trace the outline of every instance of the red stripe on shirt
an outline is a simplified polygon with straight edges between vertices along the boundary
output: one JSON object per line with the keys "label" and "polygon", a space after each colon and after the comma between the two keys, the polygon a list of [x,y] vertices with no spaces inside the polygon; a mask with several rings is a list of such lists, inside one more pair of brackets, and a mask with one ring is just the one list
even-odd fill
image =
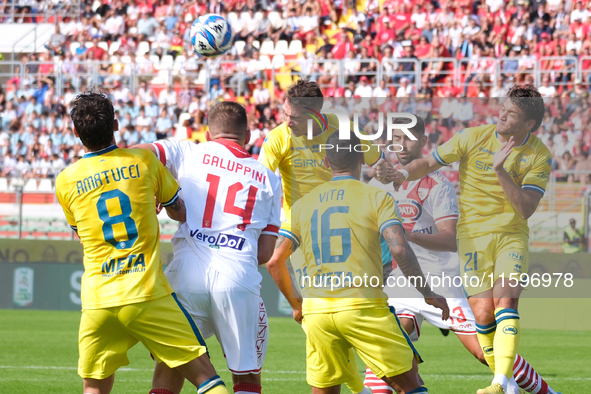
{"label": "red stripe on shirt", "polygon": [[262,232],[269,232],[278,233],[279,231],[279,227],[277,226],[272,225],[268,225],[267,227],[262,230]]}
{"label": "red stripe on shirt", "polygon": [[164,149],[162,145],[158,143],[154,143],[154,144],[157,148],[159,153],[159,159],[161,163],[165,166],[166,166],[166,154]]}

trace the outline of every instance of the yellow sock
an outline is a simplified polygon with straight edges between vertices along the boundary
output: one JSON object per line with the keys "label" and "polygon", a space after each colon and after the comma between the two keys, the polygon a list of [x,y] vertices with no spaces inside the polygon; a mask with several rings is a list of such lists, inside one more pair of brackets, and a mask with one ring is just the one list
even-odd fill
{"label": "yellow sock", "polygon": [[495,311],[495,316],[497,327],[496,334],[494,337],[494,345],[495,375],[502,374],[510,379],[513,375],[513,366],[520,340],[520,334],[519,315],[516,310],[507,308],[506,309],[498,308]]}
{"label": "yellow sock", "polygon": [[197,390],[198,394],[230,394],[219,375],[215,375],[215,376],[208,380],[202,383]]}
{"label": "yellow sock", "polygon": [[217,386],[216,386],[206,392],[208,394],[230,394],[230,393],[224,385],[219,385]]}
{"label": "yellow sock", "polygon": [[476,324],[477,336],[480,345],[484,355],[484,357],[487,362],[493,373],[495,372],[495,361],[494,342],[495,334],[497,326],[496,322],[488,325],[482,325]]}
{"label": "yellow sock", "polygon": [[350,389],[352,393],[359,393],[363,391],[365,386],[364,385],[363,380],[357,368],[356,361],[355,353],[353,349],[354,348],[350,348],[348,358],[349,356],[349,361],[347,367],[350,372],[354,378],[350,381],[346,381],[346,386]]}

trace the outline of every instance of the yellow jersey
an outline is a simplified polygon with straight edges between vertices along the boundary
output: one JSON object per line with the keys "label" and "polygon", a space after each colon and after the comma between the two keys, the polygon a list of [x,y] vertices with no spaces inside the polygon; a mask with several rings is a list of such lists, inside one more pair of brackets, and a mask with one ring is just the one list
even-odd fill
{"label": "yellow jersey", "polygon": [[[465,129],[456,134],[446,143],[433,152],[433,157],[440,164],[445,166],[460,159],[459,176],[461,191],[460,216],[457,227],[457,238],[470,238],[492,233],[523,233],[528,236],[529,230],[527,223],[513,207],[507,198],[493,170],[493,157],[502,144],[499,140],[495,125],[486,125]],[[552,157],[548,148],[534,134],[529,134],[522,144],[514,147],[512,152],[505,162],[504,167],[516,184],[527,190],[532,190],[544,194],[551,170]]]}
{"label": "yellow jersey", "polygon": [[383,281],[380,236],[385,228],[394,225],[402,225],[393,197],[387,192],[359,181],[350,176],[338,176],[313,190],[294,204],[290,221],[279,232],[300,248],[301,253],[292,255],[292,259],[299,255],[299,261],[292,261],[296,270],[296,280],[304,298],[303,313],[325,313],[377,307],[387,307],[387,297],[383,291]]}
{"label": "yellow jersey", "polygon": [[89,153],[59,174],[56,180],[56,194],[70,226],[78,233],[84,248],[84,274],[82,278],[82,308],[87,309],[105,308],[152,300],[171,294],[172,290],[161,268],[159,237],[159,225],[156,213],[154,195],[166,206],[175,202],[179,192],[178,184],[152,152],[140,149],[121,149],[114,145],[100,151]]}
{"label": "yellow jersey", "polygon": [[[328,127],[323,128],[323,132],[312,139],[308,139],[306,135],[297,137],[292,135],[290,130],[285,122],[270,131],[264,141],[259,159],[267,168],[274,172],[279,168],[282,181],[283,193],[283,207],[286,219],[285,221],[289,221],[289,213],[293,204],[317,186],[329,181],[332,177],[330,169],[326,167],[324,161],[325,153],[320,151],[320,145],[325,144],[329,136],[334,132],[339,130],[339,121],[335,114],[322,115]],[[384,156],[377,145],[373,145],[370,141],[361,141],[366,143],[369,148],[365,155],[365,163],[371,166]],[[353,122],[351,122],[351,130],[353,130]]]}

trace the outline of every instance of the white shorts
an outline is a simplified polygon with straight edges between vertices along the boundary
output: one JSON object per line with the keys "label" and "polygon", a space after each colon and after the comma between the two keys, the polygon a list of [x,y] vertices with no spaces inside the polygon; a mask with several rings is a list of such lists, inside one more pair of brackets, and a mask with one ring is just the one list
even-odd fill
{"label": "white shorts", "polygon": [[229,371],[237,375],[260,373],[266,354],[269,331],[266,311],[262,298],[258,295],[248,290],[203,262],[190,250],[185,253],[175,253],[175,258],[168,266],[165,273],[179,300],[194,320],[205,339],[215,335],[223,350]]}
{"label": "white shorts", "polygon": [[[475,335],[476,331],[475,318],[468,302],[460,288],[451,287],[434,289],[434,291],[445,297],[450,309],[450,318],[446,321],[442,321],[442,311],[426,303],[421,294],[413,287],[394,287],[390,288],[387,286],[383,289],[389,297],[388,301],[389,305],[394,307],[398,317],[403,318],[411,318],[414,322],[415,330],[408,335],[413,342],[418,340],[423,320],[426,320],[436,327],[453,331],[459,335]],[[397,277],[403,275],[399,269],[393,271],[391,276]]]}
{"label": "white shorts", "polygon": [[453,331],[458,335],[476,335],[476,329],[474,316],[466,298],[446,298],[450,311],[450,318],[446,321],[442,321],[442,311],[434,306],[427,304],[422,298],[405,298],[403,299],[389,299],[387,303],[395,308],[396,315],[400,318],[409,318],[413,319],[415,328],[413,332],[409,334],[411,341],[417,341],[420,336],[420,332],[423,320],[426,320],[436,327]]}

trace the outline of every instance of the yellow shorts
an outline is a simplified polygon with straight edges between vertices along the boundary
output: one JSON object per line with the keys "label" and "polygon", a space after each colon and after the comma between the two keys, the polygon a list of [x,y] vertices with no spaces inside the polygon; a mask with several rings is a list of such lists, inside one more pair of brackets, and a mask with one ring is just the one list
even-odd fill
{"label": "yellow shorts", "polygon": [[508,279],[519,277],[521,273],[527,273],[529,260],[528,255],[529,248],[528,243],[528,238],[525,234],[517,233],[492,233],[480,237],[458,240],[458,249],[463,287],[467,296],[473,296],[491,289],[498,278],[503,277]]}
{"label": "yellow shorts", "polygon": [[119,368],[129,364],[126,352],[140,340],[159,363],[163,362],[173,369],[207,353],[206,345],[197,326],[180,304],[174,294],[154,300],[109,308],[83,310],[79,330],[79,357],[78,373],[83,378],[104,379],[110,376]]}
{"label": "yellow shorts", "polygon": [[363,361],[379,378],[396,376],[408,371],[412,368],[413,357],[422,362],[419,355],[406,334],[402,329],[393,308],[385,307],[381,308],[370,308],[318,314],[308,314],[304,316],[305,329],[307,340],[307,383],[314,387],[321,388],[331,387],[342,384],[354,378],[347,368],[349,360],[349,349],[353,347]]}

